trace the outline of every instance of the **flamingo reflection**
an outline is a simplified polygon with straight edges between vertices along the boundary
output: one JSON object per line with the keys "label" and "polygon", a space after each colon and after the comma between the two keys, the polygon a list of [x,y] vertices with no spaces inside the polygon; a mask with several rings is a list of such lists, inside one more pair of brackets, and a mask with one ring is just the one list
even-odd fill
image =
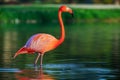
{"label": "flamingo reflection", "polygon": [[29,69],[21,70],[21,71],[16,73],[15,76],[17,80],[54,80],[56,79],[52,76],[44,73],[41,67],[40,70],[37,71],[33,70],[29,70],[31,69],[27,70]]}

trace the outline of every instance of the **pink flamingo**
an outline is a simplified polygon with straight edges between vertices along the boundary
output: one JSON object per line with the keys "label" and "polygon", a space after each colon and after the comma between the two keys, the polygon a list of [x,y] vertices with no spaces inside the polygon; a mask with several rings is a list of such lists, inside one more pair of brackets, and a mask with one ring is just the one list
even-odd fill
{"label": "pink flamingo", "polygon": [[42,61],[44,53],[48,51],[52,50],[59,46],[64,40],[65,36],[64,23],[63,25],[62,17],[61,16],[62,12],[68,12],[73,15],[73,13],[72,9],[71,9],[68,7],[64,5],[60,7],[58,11],[58,19],[60,24],[61,34],[60,38],[58,39],[57,39],[53,36],[49,34],[42,33],[36,34],[31,37],[30,38],[23,47],[16,52],[14,56],[14,59],[17,55],[22,54],[28,53],[28,54],[37,52],[38,53],[38,57],[37,55],[35,62],[33,63],[36,65],[39,58],[40,58],[40,66],[42,66]]}

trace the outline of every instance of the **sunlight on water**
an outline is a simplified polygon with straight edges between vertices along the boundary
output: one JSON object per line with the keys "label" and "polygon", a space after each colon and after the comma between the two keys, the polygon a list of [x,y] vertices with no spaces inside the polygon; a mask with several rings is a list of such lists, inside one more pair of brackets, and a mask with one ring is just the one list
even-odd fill
{"label": "sunlight on water", "polygon": [[0,72],[19,72],[20,70],[16,68],[0,68]]}
{"label": "sunlight on water", "polygon": [[[82,63],[76,64],[72,63],[66,64],[68,63],[64,64],[45,64],[43,67],[43,72],[48,74],[52,76],[56,79],[60,80],[61,79],[77,79],[84,80],[82,79],[86,80],[90,79],[93,80],[97,80],[106,79],[104,80],[109,79],[113,79],[117,76],[113,75],[117,72],[117,70],[113,70],[108,68],[97,67],[93,66],[96,64],[100,64],[100,63],[95,63],[92,62],[88,63]],[[33,68],[33,65],[31,64],[26,65],[30,67]],[[91,65],[91,67],[87,67],[90,65]],[[102,65],[102,62],[101,64]],[[103,64],[104,66],[104,63]]]}

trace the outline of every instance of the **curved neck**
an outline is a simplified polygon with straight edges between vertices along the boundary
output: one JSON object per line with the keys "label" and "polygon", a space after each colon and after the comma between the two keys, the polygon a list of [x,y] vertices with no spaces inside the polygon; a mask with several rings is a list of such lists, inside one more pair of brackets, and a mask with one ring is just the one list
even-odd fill
{"label": "curved neck", "polygon": [[61,31],[61,35],[59,39],[59,44],[60,44],[64,41],[65,35],[65,33],[63,21],[61,15],[62,13],[59,9],[58,14],[58,18],[60,26]]}

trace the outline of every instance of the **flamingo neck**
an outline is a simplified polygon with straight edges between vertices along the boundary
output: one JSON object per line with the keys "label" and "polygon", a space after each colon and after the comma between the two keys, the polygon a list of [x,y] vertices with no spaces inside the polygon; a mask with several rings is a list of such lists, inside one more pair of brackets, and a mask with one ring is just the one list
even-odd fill
{"label": "flamingo neck", "polygon": [[58,18],[60,26],[61,31],[61,35],[59,39],[59,44],[60,44],[64,41],[65,35],[65,33],[63,21],[61,15],[62,13],[59,9],[58,14]]}

